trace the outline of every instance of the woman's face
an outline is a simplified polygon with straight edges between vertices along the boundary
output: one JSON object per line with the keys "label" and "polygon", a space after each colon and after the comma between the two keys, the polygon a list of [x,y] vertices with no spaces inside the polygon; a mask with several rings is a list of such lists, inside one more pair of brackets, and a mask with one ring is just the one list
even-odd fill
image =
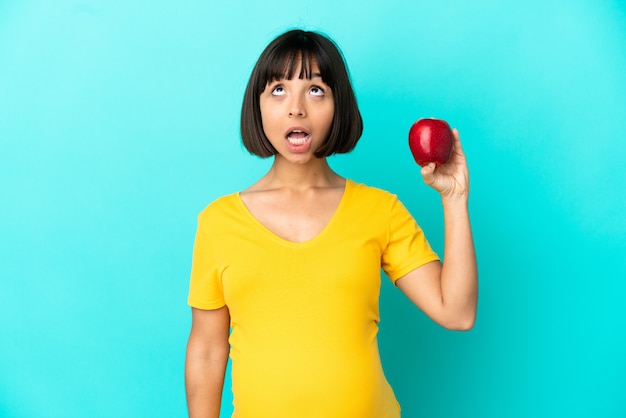
{"label": "woman's face", "polygon": [[[304,163],[314,158],[314,152],[328,139],[334,116],[334,101],[331,89],[322,80],[317,63],[312,61],[312,79],[294,77],[290,80],[284,78],[269,82],[260,96],[260,108],[263,127],[265,134],[280,156],[294,162]],[[300,68],[296,68],[295,74],[300,74]]]}

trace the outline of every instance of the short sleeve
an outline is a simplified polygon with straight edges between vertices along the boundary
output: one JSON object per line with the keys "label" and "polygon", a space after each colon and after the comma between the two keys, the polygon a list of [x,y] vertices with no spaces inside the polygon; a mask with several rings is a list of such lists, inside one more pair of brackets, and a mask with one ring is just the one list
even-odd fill
{"label": "short sleeve", "polygon": [[221,278],[221,269],[216,259],[211,236],[200,215],[198,219],[198,225],[194,245],[190,282],[190,288],[188,298],[188,304],[192,307],[207,310],[217,309],[225,305],[224,297]]}
{"label": "short sleeve", "polygon": [[389,238],[387,246],[383,251],[382,260],[382,268],[390,279],[394,282],[411,271],[429,262],[439,260],[439,256],[433,251],[422,230],[404,205],[393,195],[390,209],[389,222]]}

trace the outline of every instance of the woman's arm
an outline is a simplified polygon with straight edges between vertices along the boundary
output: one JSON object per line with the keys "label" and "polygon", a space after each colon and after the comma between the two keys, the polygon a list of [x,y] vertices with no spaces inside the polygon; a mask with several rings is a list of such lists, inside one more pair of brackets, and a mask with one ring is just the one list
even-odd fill
{"label": "woman's arm", "polygon": [[431,262],[409,273],[396,281],[397,285],[409,299],[435,321],[446,328],[458,330],[468,330],[472,328],[476,318],[478,286],[476,259],[468,211],[469,177],[465,156],[461,147],[458,132],[454,130],[455,141],[450,161],[436,169],[434,163],[423,167],[422,172],[425,183],[436,189],[441,195],[443,207],[445,234],[443,266],[438,262]]}
{"label": "woman's arm", "polygon": [[219,418],[222,392],[226,367],[230,350],[228,340],[230,328],[230,321],[229,310],[225,307],[214,310],[203,310],[192,308],[192,327],[187,346],[185,370],[185,378],[189,418]]}

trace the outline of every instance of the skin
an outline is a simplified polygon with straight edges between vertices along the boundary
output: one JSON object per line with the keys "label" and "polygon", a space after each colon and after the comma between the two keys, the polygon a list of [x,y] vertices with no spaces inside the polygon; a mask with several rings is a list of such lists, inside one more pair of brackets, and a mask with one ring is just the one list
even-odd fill
{"label": "skin", "polygon": [[476,318],[478,287],[477,265],[468,209],[469,185],[469,175],[465,156],[462,149],[458,132],[455,128],[453,131],[455,139],[451,157],[446,164],[436,168],[433,162],[420,169],[425,183],[440,192],[443,208],[445,237],[444,246],[444,263],[432,262],[412,271],[396,281],[396,284],[412,302],[437,323],[448,329],[457,330],[468,330],[472,328]]}
{"label": "skin", "polygon": [[[263,126],[267,137],[278,152],[268,173],[240,195],[252,214],[276,235],[293,242],[303,242],[311,239],[321,232],[333,215],[343,195],[345,180],[331,169],[325,158],[317,158],[313,154],[328,136],[332,122],[334,106],[332,92],[318,76],[311,79],[278,80],[268,84],[260,98]],[[472,328],[476,317],[477,297],[477,266],[468,211],[469,175],[458,132],[454,130],[455,141],[451,157],[447,163],[435,169],[435,163],[427,165],[421,169],[424,182],[440,193],[443,207],[445,232],[444,263],[436,262],[427,263],[397,280],[396,284],[413,303],[437,323],[446,328],[456,330],[468,330]],[[218,418],[225,371],[229,350],[228,339],[230,320],[227,307],[211,311],[192,308],[192,327],[187,348],[186,381],[189,416],[193,418]],[[286,136],[293,126],[303,128],[310,136],[306,143],[299,147],[289,146]]]}
{"label": "skin", "polygon": [[185,375],[186,390],[189,418],[219,418],[224,377],[230,348],[228,342],[230,326],[230,316],[226,307],[214,310],[203,310],[192,308],[192,327],[189,338],[186,352]]}

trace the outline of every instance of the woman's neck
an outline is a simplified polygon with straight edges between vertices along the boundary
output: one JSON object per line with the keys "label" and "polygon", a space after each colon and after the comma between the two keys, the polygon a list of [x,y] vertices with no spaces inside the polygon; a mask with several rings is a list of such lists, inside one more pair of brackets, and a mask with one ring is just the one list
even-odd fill
{"label": "woman's neck", "polygon": [[345,180],[332,170],[325,157],[313,160],[305,164],[294,164],[277,155],[270,169],[266,175],[256,184],[250,189],[271,189],[288,188],[294,190],[304,190],[314,188],[322,188],[343,187]]}

